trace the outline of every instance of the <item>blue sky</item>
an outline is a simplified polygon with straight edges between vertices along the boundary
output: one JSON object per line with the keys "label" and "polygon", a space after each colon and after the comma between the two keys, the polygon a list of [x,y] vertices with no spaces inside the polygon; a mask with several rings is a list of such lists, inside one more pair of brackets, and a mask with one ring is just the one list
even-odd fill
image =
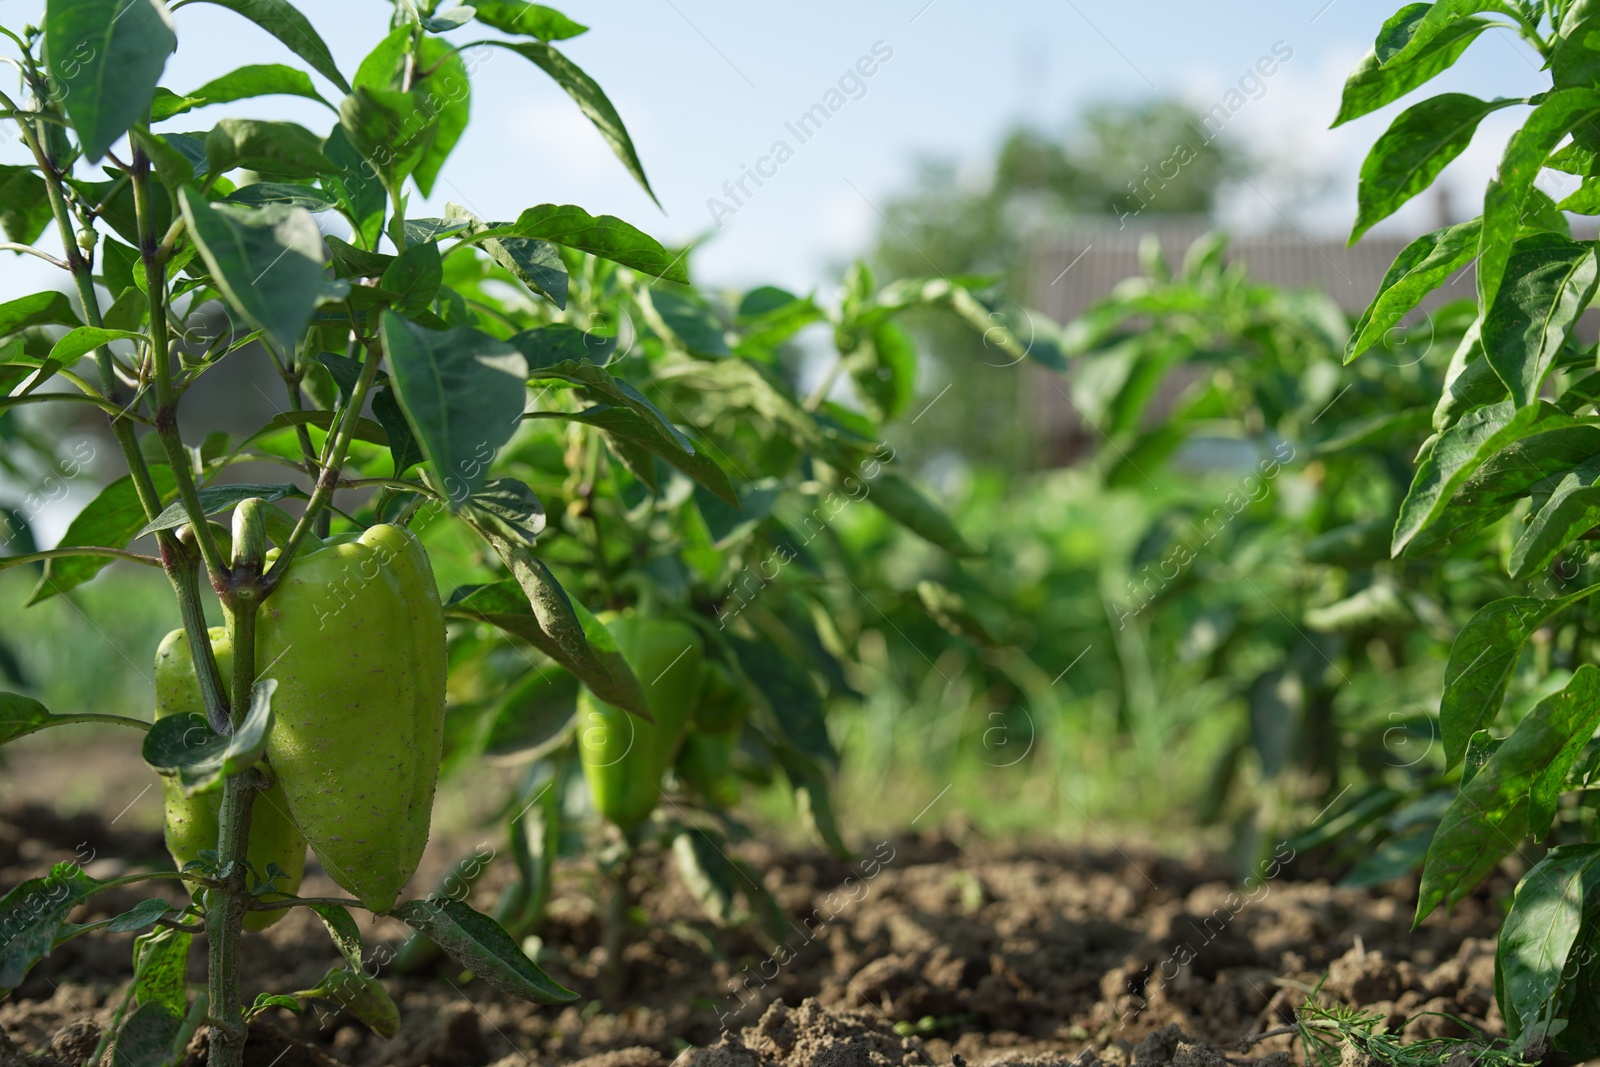
{"label": "blue sky", "polygon": [[[474,80],[473,126],[446,170],[434,200],[464,202],[483,216],[509,217],[535,202],[573,203],[622,217],[667,240],[681,240],[716,229],[694,264],[701,282],[829,287],[838,264],[867,245],[886,199],[909,182],[917,156],[953,158],[976,180],[1003,132],[1017,120],[1057,129],[1088,101],[1177,93],[1203,109],[1223,100],[1275,45],[1293,55],[1250,89],[1223,133],[1273,163],[1275,171],[1227,206],[1226,219],[1235,230],[1294,225],[1308,233],[1343,233],[1353,215],[1355,175],[1366,148],[1401,105],[1337,131],[1327,131],[1345,73],[1367,47],[1390,7],[1357,0],[1257,0],[1207,5],[1162,0],[1122,3],[919,0],[758,5],[727,0],[572,0],[560,7],[593,30],[560,46],[604,85],[629,126],[666,213],[640,192],[564,94],[532,65],[504,50],[489,50]],[[181,42],[162,83],[180,93],[244,63],[293,60],[274,39],[220,7],[195,3],[176,13]],[[1485,95],[1524,95],[1540,84],[1533,58],[1508,35],[1495,32],[1476,43],[1463,69],[1439,80],[1437,87]],[[381,0],[329,0],[303,6],[348,73],[383,32],[389,4]],[[874,46],[891,54],[816,135],[802,145],[785,126],[822,99]],[[1449,175],[1462,191],[1457,210],[1490,173],[1517,111],[1497,113]],[[732,205],[722,187],[765,156],[780,138],[795,153],[716,228],[710,198]],[[290,118],[325,131],[332,115],[302,100],[270,98],[196,112],[195,128],[227,113]],[[30,260],[0,264],[0,285],[49,284]],[[9,25],[40,18],[40,0],[8,0],[0,10]],[[1396,221],[1405,229],[1429,226],[1432,207]],[[1308,195],[1308,175],[1330,176],[1325,195]]]}

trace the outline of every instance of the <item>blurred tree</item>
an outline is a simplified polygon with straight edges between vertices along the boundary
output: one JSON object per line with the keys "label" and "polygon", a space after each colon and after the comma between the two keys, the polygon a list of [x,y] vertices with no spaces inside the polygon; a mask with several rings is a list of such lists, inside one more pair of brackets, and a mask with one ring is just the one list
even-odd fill
{"label": "blurred tree", "polygon": [[[911,189],[887,205],[871,260],[885,280],[902,277],[988,275],[995,280],[990,292],[999,299],[1024,300],[1027,245],[1041,233],[1085,218],[1123,226],[1155,216],[1211,215],[1223,185],[1245,172],[1249,161],[1239,149],[1213,140],[1196,111],[1179,101],[1161,98],[1134,103],[1107,102],[1088,107],[1059,138],[1025,126],[1014,129],[1002,142],[995,161],[976,182],[947,160],[922,161]],[[1022,407],[1026,378],[1011,367],[1012,358],[986,347],[983,338],[963,327],[926,314],[909,322],[922,340],[921,404],[934,403],[913,421],[900,424],[897,443],[915,461],[954,460],[1018,469],[1035,466],[1032,437]]]}

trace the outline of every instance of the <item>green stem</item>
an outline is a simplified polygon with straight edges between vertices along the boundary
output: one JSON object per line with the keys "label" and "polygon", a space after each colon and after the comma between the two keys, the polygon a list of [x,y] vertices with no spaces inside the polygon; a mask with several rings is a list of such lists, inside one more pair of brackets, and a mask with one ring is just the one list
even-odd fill
{"label": "green stem", "polygon": [[[210,646],[203,608],[196,590],[186,595],[193,584],[192,563],[185,565],[190,557],[173,534],[165,530],[157,535],[163,566],[177,594],[184,627],[195,661],[208,716],[215,723],[226,718],[226,704],[221,698],[217,666]],[[90,265],[80,250],[66,204],[61,175],[48,158],[36,132],[26,122],[19,122],[19,127],[43,175],[52,212],[87,323],[96,327],[103,326]],[[108,421],[123,455],[145,518],[154,519],[163,509],[162,499],[141,451],[131,422],[126,417],[114,416]],[[116,405],[122,404],[110,348],[102,346],[94,354],[106,401]],[[17,106],[0,92],[0,102],[15,111]]]}
{"label": "green stem", "polygon": [[626,944],[629,904],[628,884],[632,868],[631,848],[625,845],[622,855],[607,874],[610,888],[603,928],[603,946],[606,954],[601,976],[602,999],[614,1007],[619,1003],[625,988],[626,978],[623,956]]}
{"label": "green stem", "polygon": [[369,344],[366,359],[347,408],[348,416],[340,425],[328,455],[328,462],[319,473],[313,493],[287,544],[283,545],[277,561],[266,574],[264,595],[269,595],[281,579],[282,574],[316,521],[318,515],[331,501],[340,480],[340,473],[359,420],[359,414],[375,379],[381,359],[381,350],[375,340]]}

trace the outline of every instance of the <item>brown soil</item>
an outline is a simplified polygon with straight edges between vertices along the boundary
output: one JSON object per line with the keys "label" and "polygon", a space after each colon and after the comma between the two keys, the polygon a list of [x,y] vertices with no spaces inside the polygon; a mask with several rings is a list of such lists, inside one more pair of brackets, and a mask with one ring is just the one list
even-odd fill
{"label": "brown soil", "polygon": [[[864,1067],[1074,1062],[1080,1067],[1224,1067],[1224,1063],[1284,1064],[1288,1036],[1240,1046],[1239,1039],[1282,1025],[1320,981],[1323,995],[1378,1011],[1416,1037],[1463,1032],[1446,1014],[1499,1034],[1492,989],[1496,885],[1408,933],[1413,886],[1391,893],[1334,888],[1286,853],[1242,888],[1219,866],[1137,854],[993,845],[930,833],[865,846],[855,862],[741,846],[788,914],[793,932],[775,951],[751,929],[719,930],[706,921],[669,862],[643,860],[633,886],[652,922],[625,951],[632,983],[620,1012],[601,1007],[597,997],[602,895],[592,872],[577,864],[560,872],[539,959],[552,976],[585,995],[576,1005],[557,1009],[517,1003],[446,965],[420,976],[377,967],[404,1016],[400,1036],[383,1041],[331,1005],[268,1013],[254,1027],[246,1062],[261,1067],[331,1064],[461,1067],[583,1063],[588,1067],[742,1067]],[[0,1007],[0,1067],[83,1063],[130,977],[129,935],[82,937],[59,948]],[[110,831],[96,815],[63,818],[36,804],[0,810],[0,889],[41,874],[55,861],[89,858],[89,873],[103,877],[165,860],[158,833]],[[311,988],[339,960],[316,918],[301,909],[262,935],[246,935],[246,994]],[[116,914],[157,891],[132,888],[97,896],[74,921]],[[394,921],[373,920],[363,930],[375,965],[407,932]],[[502,863],[480,883],[475,903],[488,908],[506,872]],[[312,872],[302,893],[338,892],[319,872]],[[190,979],[203,976],[204,944],[197,939]],[[198,1064],[204,1035],[190,1047]]]}

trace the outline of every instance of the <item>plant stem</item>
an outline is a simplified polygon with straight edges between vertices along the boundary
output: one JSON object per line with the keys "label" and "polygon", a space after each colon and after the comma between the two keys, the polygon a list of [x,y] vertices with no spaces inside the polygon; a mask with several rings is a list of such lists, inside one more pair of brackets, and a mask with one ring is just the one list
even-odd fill
{"label": "plant stem", "polygon": [[[208,716],[214,725],[226,719],[227,709],[198,591],[187,597],[186,586],[193,585],[192,562],[185,572],[185,563],[190,557],[170,531],[157,533],[163,565],[176,592]],[[63,191],[62,176],[45,151],[37,131],[19,119],[19,127],[43,175],[52,212],[87,323],[97,327],[103,324],[93,283],[92,267],[79,249]],[[162,511],[162,501],[129,420],[114,415],[108,420],[128,467],[135,490],[147,519],[153,519]],[[103,345],[94,354],[105,398],[120,407],[122,403],[112,353]],[[15,112],[17,106],[0,92],[0,102]]]}
{"label": "plant stem", "polygon": [[626,984],[626,973],[623,958],[626,941],[629,905],[629,882],[632,870],[632,843],[625,841],[623,851],[617,862],[607,874],[610,888],[603,930],[604,964],[601,974],[601,991],[603,1000],[614,1007],[619,1003]]}

